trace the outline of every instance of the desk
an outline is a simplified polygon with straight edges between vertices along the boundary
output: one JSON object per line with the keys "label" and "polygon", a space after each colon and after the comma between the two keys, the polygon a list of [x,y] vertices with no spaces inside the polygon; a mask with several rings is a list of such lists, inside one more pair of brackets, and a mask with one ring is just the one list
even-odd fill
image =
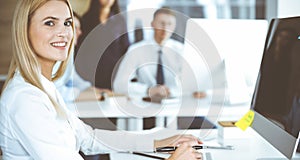
{"label": "desk", "polygon": [[[212,160],[254,160],[262,158],[266,158],[263,160],[279,160],[276,158],[280,158],[280,160],[284,160],[284,156],[278,151],[259,135],[251,128],[248,128],[245,132],[241,132],[240,138],[236,138],[226,139],[226,143],[229,145],[232,145],[236,148],[233,150],[207,149],[202,150],[203,153],[209,152],[212,156]],[[149,158],[144,157],[125,153],[112,153],[110,157],[113,160],[121,159],[125,160],[129,159],[142,160],[152,160]],[[209,139],[207,140],[204,139],[204,143],[212,144],[217,142],[216,134],[216,130],[213,130],[207,138]],[[186,133],[192,134],[196,136],[200,133],[196,130],[190,130]],[[294,159],[300,160],[300,155],[296,154]],[[173,130],[170,134],[174,134]],[[212,138],[215,139],[208,140]],[[210,159],[205,159],[208,160]]]}
{"label": "desk", "polygon": [[212,122],[216,122],[217,119],[228,120],[236,120],[242,117],[244,113],[248,111],[250,107],[250,102],[248,103],[236,105],[225,105],[221,103],[214,103],[211,99],[207,98],[203,99],[196,99],[191,96],[183,97],[179,103],[167,104],[161,104],[144,102],[139,99],[125,101],[118,101],[117,99],[104,102],[100,101],[87,101],[77,102],[73,104],[68,104],[68,108],[72,110],[81,118],[107,118],[116,117],[121,119],[124,118],[135,119],[136,122],[131,124],[129,122],[129,128],[134,128],[134,126],[138,126],[133,130],[138,130],[142,129],[142,123],[141,121],[143,117],[156,117],[161,121],[158,122],[159,126],[164,123],[162,121],[166,116],[167,120],[168,128],[172,128],[176,129],[177,123],[176,118],[184,116],[191,117],[200,116],[204,116],[211,120]]}
{"label": "desk", "polygon": [[[136,100],[126,102],[121,105],[115,103],[111,103],[96,101],[92,101],[78,102],[67,107],[72,107],[81,118],[103,118],[107,117],[130,118],[138,119],[144,117],[154,116],[159,117],[168,117],[169,119],[182,116],[206,116],[213,119],[224,120],[236,120],[240,118],[248,111],[250,106],[249,103],[237,105],[226,105],[215,103],[211,103],[211,101],[206,99],[195,99],[191,97],[186,97],[182,103],[178,104],[172,104],[164,105],[148,103]],[[236,148],[233,150],[216,150],[208,149],[202,151],[212,153],[213,160],[254,160],[260,158],[269,158],[269,160],[274,160],[274,158],[283,158],[283,155],[273,147],[254,131],[249,127],[246,132],[242,132],[242,138],[232,138],[225,139],[225,144],[232,145]],[[149,159],[141,156],[124,153],[111,153],[111,159],[125,159],[145,160]],[[212,130],[208,137],[200,137],[207,143],[217,143],[217,130]],[[170,136],[175,134],[182,133],[182,131],[172,130],[166,135]],[[190,133],[196,136],[199,136],[199,131],[195,130],[188,130],[187,133]],[[296,156],[300,159],[299,155]],[[141,104],[143,105],[136,105]]]}

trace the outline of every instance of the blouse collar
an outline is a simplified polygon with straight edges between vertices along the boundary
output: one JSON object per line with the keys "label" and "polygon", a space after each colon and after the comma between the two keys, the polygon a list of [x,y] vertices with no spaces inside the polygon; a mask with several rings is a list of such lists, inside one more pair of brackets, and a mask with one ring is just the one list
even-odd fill
{"label": "blouse collar", "polygon": [[[40,73],[39,76],[41,83],[45,90],[53,97],[57,97],[56,94],[56,88],[53,82],[49,80]],[[15,74],[15,76],[19,77],[23,79],[25,81],[24,77],[23,77],[18,69],[16,69]]]}

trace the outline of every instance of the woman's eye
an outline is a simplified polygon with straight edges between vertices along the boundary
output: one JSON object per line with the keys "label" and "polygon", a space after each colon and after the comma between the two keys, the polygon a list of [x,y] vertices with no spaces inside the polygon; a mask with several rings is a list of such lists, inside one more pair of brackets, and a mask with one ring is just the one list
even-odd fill
{"label": "woman's eye", "polygon": [[45,21],[45,25],[50,26],[54,26],[54,22],[52,21],[47,21],[46,23]]}
{"label": "woman's eye", "polygon": [[72,21],[68,21],[64,22],[64,25],[67,26],[72,26]]}

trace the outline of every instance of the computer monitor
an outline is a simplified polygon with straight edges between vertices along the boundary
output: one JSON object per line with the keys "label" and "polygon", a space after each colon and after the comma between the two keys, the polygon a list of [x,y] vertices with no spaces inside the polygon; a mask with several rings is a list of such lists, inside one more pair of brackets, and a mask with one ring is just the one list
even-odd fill
{"label": "computer monitor", "polygon": [[270,23],[264,49],[264,51],[258,78],[252,100],[251,107],[255,113],[254,120],[251,127],[255,130],[286,157],[291,159],[298,143],[297,141],[300,128],[300,17],[293,17],[291,18],[273,19]]}
{"label": "computer monitor", "polygon": [[[264,46],[265,38],[267,34],[268,24],[266,20],[217,19],[212,19],[192,18],[187,21],[185,36],[185,44],[184,57],[189,65],[183,67],[183,91],[189,94],[194,91],[208,91],[214,89],[226,89],[225,102],[232,104],[243,103],[247,102],[250,103],[258,73]],[[218,103],[224,101],[224,96],[217,96],[214,101]],[[225,92],[217,92],[221,94]],[[216,55],[218,53],[219,59]]]}

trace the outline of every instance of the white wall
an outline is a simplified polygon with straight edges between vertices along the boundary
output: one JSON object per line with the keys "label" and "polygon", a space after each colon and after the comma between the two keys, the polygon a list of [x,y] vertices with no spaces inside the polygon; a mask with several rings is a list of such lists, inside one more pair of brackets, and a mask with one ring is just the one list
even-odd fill
{"label": "white wall", "polygon": [[300,16],[300,0],[278,0],[278,17],[281,18],[285,17]]}

